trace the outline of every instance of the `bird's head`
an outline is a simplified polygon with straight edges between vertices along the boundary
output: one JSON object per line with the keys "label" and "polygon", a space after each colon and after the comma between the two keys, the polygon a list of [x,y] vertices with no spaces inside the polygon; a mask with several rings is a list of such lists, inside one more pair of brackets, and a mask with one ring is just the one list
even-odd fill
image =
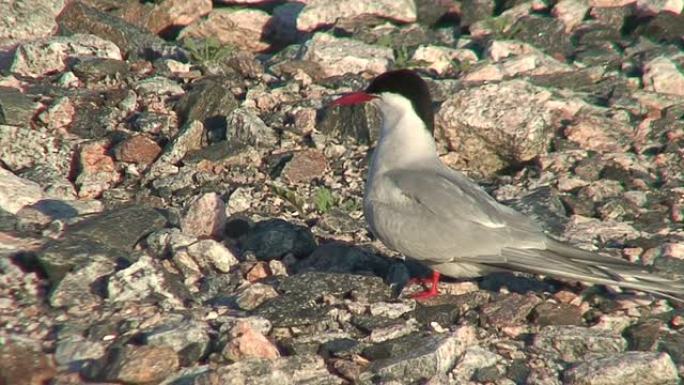
{"label": "bird's head", "polygon": [[427,84],[415,71],[404,69],[386,72],[376,77],[364,91],[354,92],[346,94],[332,102],[330,106],[353,105],[368,102],[376,104],[385,118],[397,114],[402,114],[411,109],[422,120],[429,131],[433,131],[434,120],[431,96]]}

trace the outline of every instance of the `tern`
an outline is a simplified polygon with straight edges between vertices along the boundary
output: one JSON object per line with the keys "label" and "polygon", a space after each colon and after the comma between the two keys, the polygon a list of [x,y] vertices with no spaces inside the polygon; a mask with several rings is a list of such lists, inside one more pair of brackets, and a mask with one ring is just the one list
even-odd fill
{"label": "tern", "polygon": [[439,158],[432,132],[434,122],[432,101],[427,84],[416,72],[409,70],[395,70],[378,75],[364,91],[345,94],[333,102],[330,106],[343,106],[369,102],[378,107],[382,117],[380,137],[371,158],[363,199],[363,211],[370,231],[388,247],[433,269],[430,288],[414,298],[423,299],[437,295],[440,274],[456,278],[472,278],[502,271],[517,271],[583,282],[616,286],[644,291],[679,300],[684,293],[684,281],[675,281],[648,271],[643,267],[619,258],[606,256],[568,245],[548,235],[530,218],[498,202],[465,175],[443,164]]}

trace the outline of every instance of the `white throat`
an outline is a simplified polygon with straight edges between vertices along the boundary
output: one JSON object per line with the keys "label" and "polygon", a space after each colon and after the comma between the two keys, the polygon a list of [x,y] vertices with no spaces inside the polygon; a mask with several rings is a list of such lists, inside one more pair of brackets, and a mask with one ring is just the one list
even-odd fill
{"label": "white throat", "polygon": [[415,111],[410,101],[401,95],[390,93],[383,93],[374,102],[380,109],[382,116],[382,125],[380,138],[374,152],[371,162],[369,173],[369,180],[373,176],[386,171],[399,168],[407,168],[420,163],[438,160],[436,148],[434,139],[422,120]]}

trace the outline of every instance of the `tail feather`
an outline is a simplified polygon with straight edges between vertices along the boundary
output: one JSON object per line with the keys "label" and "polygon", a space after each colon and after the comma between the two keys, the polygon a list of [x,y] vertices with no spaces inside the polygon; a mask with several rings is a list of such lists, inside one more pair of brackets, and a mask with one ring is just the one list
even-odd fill
{"label": "tail feather", "polygon": [[617,286],[630,289],[640,290],[679,301],[684,303],[684,279],[671,279],[649,272],[645,268],[621,259],[604,256],[568,246],[555,241],[551,241],[548,249],[530,249],[506,248],[501,252],[504,257],[502,261],[489,264],[496,267],[592,283]]}

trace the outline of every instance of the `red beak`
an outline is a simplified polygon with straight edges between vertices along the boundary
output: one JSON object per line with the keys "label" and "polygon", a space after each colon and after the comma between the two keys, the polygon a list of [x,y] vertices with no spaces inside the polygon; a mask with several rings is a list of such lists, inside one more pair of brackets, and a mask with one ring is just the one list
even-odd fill
{"label": "red beak", "polygon": [[353,92],[344,95],[333,101],[330,105],[331,107],[336,106],[340,106],[353,105],[362,103],[367,102],[377,97],[377,96],[363,92]]}

